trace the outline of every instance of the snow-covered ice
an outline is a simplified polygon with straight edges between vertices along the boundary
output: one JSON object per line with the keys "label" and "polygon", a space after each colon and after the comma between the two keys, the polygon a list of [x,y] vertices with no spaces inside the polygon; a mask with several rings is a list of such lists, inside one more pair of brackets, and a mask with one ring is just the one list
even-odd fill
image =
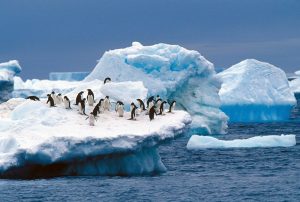
{"label": "snow-covered ice", "polygon": [[21,71],[21,67],[18,62],[19,61],[13,60],[3,63],[0,63],[0,103],[7,100],[13,96],[11,94],[14,88],[14,76],[20,73]]}
{"label": "snow-covered ice", "polygon": [[261,136],[257,136],[246,139],[224,140],[220,140],[216,138],[207,136],[203,136],[193,135],[188,142],[187,147],[187,149],[192,150],[200,149],[213,148],[241,148],[262,147],[288,147],[295,146],[296,144],[296,136],[294,135],[275,135]]}
{"label": "snow-covered ice", "polygon": [[95,79],[102,80],[109,76],[114,81],[142,81],[148,90],[148,96],[159,94],[163,99],[176,100],[179,108],[187,110],[192,116],[193,121],[192,128],[199,128],[202,133],[215,134],[225,133],[227,126],[227,116],[219,109],[220,105],[220,101],[218,93],[220,86],[220,81],[216,78],[213,64],[204,58],[199,52],[186,49],[177,45],[170,45],[161,43],[150,46],[144,46],[137,42],[133,42],[131,47],[120,49],[112,50],[105,52],[92,72],[84,81],[91,81]]}
{"label": "snow-covered ice", "polygon": [[247,59],[233,66],[218,74],[218,77],[223,81],[221,89],[219,93],[222,104],[221,109],[230,117],[230,121],[235,122],[250,122],[281,121],[289,119],[291,109],[297,103],[294,95],[290,89],[288,81],[284,71],[277,67],[268,63],[262,62],[252,59]]}
{"label": "snow-covered ice", "polygon": [[[125,117],[118,117],[114,110],[99,115],[95,126],[89,126],[86,116],[78,114],[77,106],[72,105],[72,110],[67,110],[61,105],[51,108],[46,104],[46,100],[34,101],[19,98],[17,99],[12,99],[7,102],[0,105],[1,114],[0,123],[0,176],[12,178],[43,177],[66,175],[131,175],[158,172],[163,172],[165,168],[156,149],[160,142],[167,139],[172,138],[181,133],[185,130],[191,121],[190,115],[186,112],[177,110],[173,113],[168,113],[163,116],[157,116],[151,123],[148,116],[140,114],[135,122],[127,119],[130,117],[129,112],[125,112]],[[73,102],[74,97],[71,91],[69,95]],[[87,114],[93,108],[86,108]],[[51,172],[46,171],[51,166]]]}

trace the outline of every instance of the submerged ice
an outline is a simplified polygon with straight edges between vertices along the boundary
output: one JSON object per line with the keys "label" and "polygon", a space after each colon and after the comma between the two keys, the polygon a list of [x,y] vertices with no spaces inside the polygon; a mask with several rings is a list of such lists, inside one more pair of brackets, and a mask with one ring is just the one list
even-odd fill
{"label": "submerged ice", "polygon": [[262,62],[252,59],[247,59],[233,66],[218,74],[218,76],[223,82],[219,93],[222,105],[221,108],[230,118],[230,122],[256,122],[277,121],[281,121],[289,119],[290,113],[292,108],[296,103],[294,95],[290,89],[288,81],[284,71],[268,63]]}
{"label": "submerged ice", "polygon": [[295,146],[296,144],[296,136],[294,135],[275,135],[261,136],[257,136],[246,139],[224,140],[220,140],[216,138],[207,136],[203,136],[193,135],[190,139],[187,145],[187,149],[192,150],[196,149],[215,148],[241,148],[262,147],[288,147]]}
{"label": "submerged ice", "polygon": [[215,77],[215,73],[213,64],[206,60],[199,52],[186,49],[177,45],[159,44],[148,46],[144,46],[138,42],[134,42],[131,47],[107,51],[101,58],[99,62],[89,76],[84,81],[91,81],[95,79],[103,80],[104,78],[109,77],[114,81],[142,81],[148,90],[148,96],[159,94],[162,98],[171,100],[175,99],[179,107],[189,112],[192,116],[193,121],[192,126],[203,133],[210,134],[216,134],[225,133],[227,126],[227,116],[219,109],[220,105],[220,101],[218,93],[220,86],[219,80]]}

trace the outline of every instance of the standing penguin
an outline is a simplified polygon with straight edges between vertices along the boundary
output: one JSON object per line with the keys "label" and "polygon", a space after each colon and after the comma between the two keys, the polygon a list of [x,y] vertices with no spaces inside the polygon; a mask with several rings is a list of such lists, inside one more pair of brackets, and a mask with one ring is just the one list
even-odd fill
{"label": "standing penguin", "polygon": [[164,109],[164,104],[168,103],[165,101],[163,101],[160,106],[159,113],[159,115],[163,115]]}
{"label": "standing penguin", "polygon": [[120,101],[117,101],[117,102],[116,106],[115,111],[118,113],[119,117],[123,117],[124,113],[124,103]]}
{"label": "standing penguin", "polygon": [[100,99],[97,105],[98,105],[98,113],[101,114],[99,113],[104,112],[104,99]]}
{"label": "standing penguin", "polygon": [[54,107],[55,105],[54,101],[51,95],[49,94],[47,94],[48,99],[46,103],[47,105],[49,102],[49,107]]}
{"label": "standing penguin", "polygon": [[63,102],[63,98],[60,92],[56,97],[56,99],[57,103],[55,104],[61,104]]}
{"label": "standing penguin", "polygon": [[82,98],[82,94],[85,92],[82,91],[78,93],[76,98],[75,105],[77,105],[81,102]]}
{"label": "standing penguin", "polygon": [[95,126],[96,117],[95,116],[93,113],[92,111],[86,119],[89,119],[89,125],[91,126]]}
{"label": "standing penguin", "polygon": [[92,90],[90,89],[86,89],[88,90],[87,101],[89,105],[89,106],[93,106],[94,102],[94,94]]}
{"label": "standing penguin", "polygon": [[104,105],[103,106],[105,112],[105,110],[110,111],[110,108],[111,104],[109,98],[109,96],[106,96],[104,100]]}
{"label": "standing penguin", "polygon": [[140,106],[141,111],[145,111],[146,110],[144,102],[140,99],[137,99],[138,102]]}
{"label": "standing penguin", "polygon": [[149,111],[149,117],[151,122],[154,118],[154,115],[158,115],[156,113],[155,106],[152,106]]}
{"label": "standing penguin", "polygon": [[130,106],[130,108],[131,118],[128,120],[135,120],[137,106],[132,102]]}
{"label": "standing penguin", "polygon": [[147,103],[147,108],[149,108],[150,101],[151,102],[153,102],[154,98],[154,96],[152,96],[148,98]]}
{"label": "standing penguin", "polygon": [[104,84],[111,82],[111,78],[107,77],[106,79],[105,77]]}
{"label": "standing penguin", "polygon": [[99,103],[97,104],[96,105],[91,113],[94,113],[92,114],[96,117],[98,114],[99,113],[100,113],[99,105],[100,107]]}
{"label": "standing penguin", "polygon": [[52,91],[51,96],[53,100],[55,105],[57,104],[57,98],[54,91]]}
{"label": "standing penguin", "polygon": [[175,99],[174,101],[172,101],[169,105],[169,109],[168,113],[172,113],[170,112],[174,111],[176,103]]}
{"label": "standing penguin", "polygon": [[63,101],[65,109],[71,109],[71,103],[68,97],[66,96],[64,96]]}
{"label": "standing penguin", "polygon": [[155,103],[156,108],[157,112],[159,111],[162,103],[162,99],[158,98]]}
{"label": "standing penguin", "polygon": [[86,115],[85,110],[85,103],[86,99],[85,98],[81,100],[79,104],[79,113],[83,115]]}

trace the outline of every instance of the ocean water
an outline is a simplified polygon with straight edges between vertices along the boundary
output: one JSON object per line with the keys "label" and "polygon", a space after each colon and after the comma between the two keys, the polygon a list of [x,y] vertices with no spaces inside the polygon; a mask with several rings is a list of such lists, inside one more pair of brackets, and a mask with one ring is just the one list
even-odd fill
{"label": "ocean water", "polygon": [[259,135],[284,134],[297,134],[297,146],[285,148],[262,148],[208,149],[196,151],[188,151],[185,146],[190,136],[186,133],[174,140],[165,143],[159,147],[159,152],[168,171],[159,175],[151,176],[116,177],[64,177],[49,179],[27,180],[0,180],[0,201],[97,201],[239,201],[243,200],[256,201],[300,201],[300,121],[293,121],[285,123],[249,124],[237,124],[229,125],[228,135],[217,136],[221,139],[228,139],[245,138]]}
{"label": "ocean water", "polygon": [[215,136],[220,139],[239,139],[262,135],[295,134],[297,145],[292,147],[256,148],[207,149],[195,151],[187,151],[186,146],[191,134],[186,133],[174,140],[166,142],[159,147],[159,152],[168,171],[161,174],[150,176],[115,177],[95,176],[63,177],[48,179],[26,180],[12,180],[0,179],[0,202],[5,201],[296,201],[300,201],[300,101],[293,111],[289,122],[277,123],[229,124],[228,134]]}

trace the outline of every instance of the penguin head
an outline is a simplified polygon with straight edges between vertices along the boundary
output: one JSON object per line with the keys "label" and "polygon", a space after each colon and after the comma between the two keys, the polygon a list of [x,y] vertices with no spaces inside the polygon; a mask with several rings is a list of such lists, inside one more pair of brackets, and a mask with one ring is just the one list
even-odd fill
{"label": "penguin head", "polygon": [[83,94],[85,92],[82,91],[78,94]]}
{"label": "penguin head", "polygon": [[52,95],[48,94],[47,93],[47,97],[50,97]]}
{"label": "penguin head", "polygon": [[53,90],[51,94],[55,94],[55,92]]}
{"label": "penguin head", "polygon": [[61,93],[59,93],[58,96],[61,96]]}
{"label": "penguin head", "polygon": [[88,92],[91,92],[91,89],[87,89]]}
{"label": "penguin head", "polygon": [[104,97],[107,99],[109,99],[109,96]]}

